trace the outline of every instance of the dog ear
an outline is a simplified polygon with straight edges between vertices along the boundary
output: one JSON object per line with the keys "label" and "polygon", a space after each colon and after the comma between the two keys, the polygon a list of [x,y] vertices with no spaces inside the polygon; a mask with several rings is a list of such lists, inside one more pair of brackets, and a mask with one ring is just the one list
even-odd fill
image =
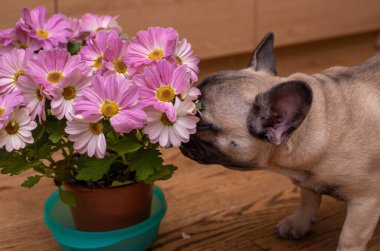
{"label": "dog ear", "polygon": [[275,62],[275,58],[273,49],[274,41],[274,35],[271,31],[270,33],[267,33],[263,39],[259,44],[255,50],[252,57],[249,67],[253,68],[256,71],[265,71],[272,75],[277,75]]}
{"label": "dog ear", "polygon": [[285,143],[293,131],[299,127],[305,118],[311,107],[313,94],[309,85],[301,81],[289,81],[277,85],[266,92],[258,94],[252,107],[248,119],[248,128],[250,133],[254,136],[267,141],[276,145],[279,145]]}

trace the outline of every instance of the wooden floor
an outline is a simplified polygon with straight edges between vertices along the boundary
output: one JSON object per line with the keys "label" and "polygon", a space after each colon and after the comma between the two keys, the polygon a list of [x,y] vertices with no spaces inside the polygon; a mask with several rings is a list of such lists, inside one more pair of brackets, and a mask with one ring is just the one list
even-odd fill
{"label": "wooden floor", "polygon": [[[345,214],[345,205],[327,197],[323,199],[317,223],[312,232],[305,240],[299,241],[281,240],[271,232],[279,220],[291,213],[297,208],[299,196],[298,191],[287,178],[268,172],[243,172],[231,171],[218,166],[203,166],[185,158],[176,150],[163,150],[166,162],[178,165],[179,169],[171,180],[157,183],[163,188],[168,204],[168,212],[162,223],[159,237],[152,251],[193,250],[307,250],[324,251],[335,250]],[[0,250],[37,250],[58,250],[57,246],[43,222],[42,213],[45,199],[55,188],[50,180],[42,180],[38,186],[30,190],[18,187],[27,174],[16,177],[0,176]],[[362,35],[286,48],[276,50],[279,74],[283,76],[298,71],[312,73],[333,65],[352,65],[361,62],[378,52],[374,46],[376,38],[375,34]],[[249,58],[249,54],[200,63],[202,74],[223,69],[235,69],[245,66]],[[369,250],[380,250],[380,227],[378,227],[374,236],[369,245]]]}

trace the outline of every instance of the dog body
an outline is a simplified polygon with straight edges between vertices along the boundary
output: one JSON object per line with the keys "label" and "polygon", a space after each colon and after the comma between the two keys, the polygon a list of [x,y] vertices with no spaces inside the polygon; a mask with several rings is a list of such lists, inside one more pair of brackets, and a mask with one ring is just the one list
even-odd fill
{"label": "dog body", "polygon": [[216,73],[205,78],[200,85],[202,93],[201,102],[204,107],[197,132],[185,146],[181,149],[185,155],[201,163],[210,164],[221,164],[227,167],[243,170],[254,170],[261,169],[278,172],[290,177],[295,185],[301,186],[301,204],[298,210],[278,224],[277,231],[280,236],[286,238],[302,238],[309,230],[320,203],[321,195],[327,194],[347,202],[347,215],[340,238],[338,250],[364,250],[373,233],[380,215],[380,54],[360,65],[352,67],[334,67],[317,74],[310,75],[299,73],[283,78],[276,75],[273,47],[273,34],[268,34],[256,49],[250,67],[239,71],[229,71]]}

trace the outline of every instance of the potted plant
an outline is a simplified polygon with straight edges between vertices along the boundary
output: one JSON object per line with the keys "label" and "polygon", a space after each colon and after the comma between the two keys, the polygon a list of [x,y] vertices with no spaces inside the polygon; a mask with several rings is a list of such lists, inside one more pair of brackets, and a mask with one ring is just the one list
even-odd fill
{"label": "potted plant", "polygon": [[47,19],[44,6],[30,10],[25,8],[15,27],[0,31],[0,140],[1,174],[17,175],[31,168],[36,174],[27,178],[22,186],[31,188],[42,178],[52,178],[58,187],[61,200],[72,206],[72,211],[77,229],[85,231],[105,231],[123,228],[136,224],[149,217],[152,198],[152,184],[156,181],[170,178],[176,167],[164,164],[158,147],[176,147],[189,140],[189,136],[195,132],[198,119],[195,115],[197,108],[197,98],[201,92],[193,85],[197,80],[199,58],[194,56],[190,45],[186,39],[180,39],[178,33],[172,28],[152,27],[138,32],[135,38],[131,39],[122,34],[115,17],[86,14],[79,20],[56,14]]}

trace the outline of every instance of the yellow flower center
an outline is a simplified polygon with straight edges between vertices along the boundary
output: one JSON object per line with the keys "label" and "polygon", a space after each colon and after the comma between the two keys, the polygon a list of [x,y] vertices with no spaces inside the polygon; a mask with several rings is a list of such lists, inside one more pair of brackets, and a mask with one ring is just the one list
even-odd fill
{"label": "yellow flower center", "polygon": [[0,116],[4,114],[5,113],[5,109],[4,108],[0,108]]}
{"label": "yellow flower center", "polygon": [[114,68],[117,73],[124,74],[127,72],[127,65],[119,59],[115,59],[113,63],[114,63]]}
{"label": "yellow flower center", "polygon": [[93,123],[89,124],[89,127],[92,133],[96,135],[99,135],[103,133],[103,125],[101,121],[100,121],[96,123]]}
{"label": "yellow flower center", "polygon": [[25,75],[24,71],[23,70],[19,70],[15,72],[13,78],[15,84],[18,79],[20,75]]}
{"label": "yellow flower center", "polygon": [[35,93],[36,92],[37,99],[41,102],[43,99],[43,95],[40,89],[36,89]]}
{"label": "yellow flower center", "polygon": [[28,47],[28,45],[26,44],[20,44],[19,48],[23,49],[27,49]]}
{"label": "yellow flower center", "polygon": [[101,112],[105,118],[111,118],[117,114],[119,113],[119,107],[115,102],[111,101],[106,101],[102,104],[101,108]]}
{"label": "yellow flower center", "polygon": [[102,30],[107,30],[107,28],[103,27],[99,27],[95,30],[96,32]]}
{"label": "yellow flower center", "polygon": [[19,130],[19,126],[17,122],[15,121],[11,121],[6,125],[5,129],[7,133],[12,135],[17,133]]}
{"label": "yellow flower center", "polygon": [[166,85],[159,88],[156,93],[156,96],[159,101],[166,102],[173,102],[175,98],[175,92],[173,88],[170,86]]}
{"label": "yellow flower center", "polygon": [[171,126],[175,123],[172,122],[168,119],[166,114],[164,112],[161,117],[161,119],[162,123],[166,126]]}
{"label": "yellow flower center", "polygon": [[163,56],[164,55],[164,51],[160,49],[154,49],[153,51],[148,54],[148,58],[151,60],[160,60]]}
{"label": "yellow flower center", "polygon": [[65,100],[71,100],[75,98],[76,96],[76,91],[74,87],[70,86],[63,88],[62,96],[63,96]]}
{"label": "yellow flower center", "polygon": [[102,67],[104,55],[102,54],[101,54],[92,62],[94,62],[93,65],[93,67],[98,69]]}
{"label": "yellow flower center", "polygon": [[180,57],[176,55],[175,57],[177,62],[179,65],[183,65],[183,61]]}
{"label": "yellow flower center", "polygon": [[37,29],[36,34],[40,37],[44,39],[49,37],[49,33],[42,29]]}
{"label": "yellow flower center", "polygon": [[63,77],[64,76],[62,72],[58,71],[52,71],[50,72],[49,72],[46,78],[48,82],[50,82],[54,84],[59,83]]}

